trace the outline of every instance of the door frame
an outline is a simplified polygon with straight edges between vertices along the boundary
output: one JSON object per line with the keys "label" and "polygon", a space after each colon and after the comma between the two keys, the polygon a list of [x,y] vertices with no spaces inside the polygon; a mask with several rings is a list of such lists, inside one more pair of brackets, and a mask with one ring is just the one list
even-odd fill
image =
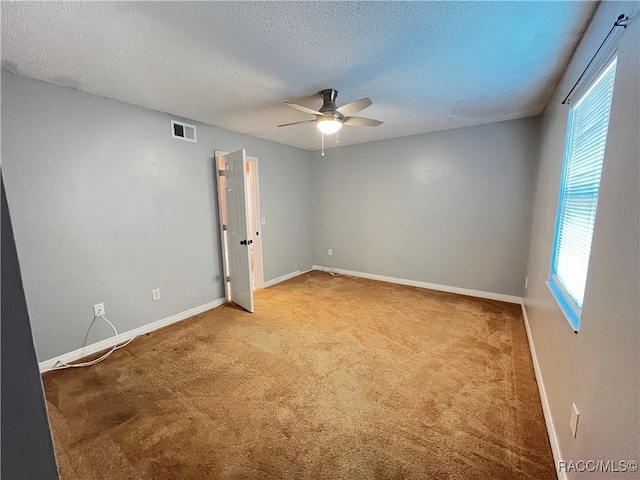
{"label": "door frame", "polygon": [[[256,289],[260,289],[264,288],[264,272],[262,232],[262,220],[260,208],[260,191],[259,172],[258,157],[249,155],[246,155],[246,161],[252,163],[253,167],[255,187],[253,194],[253,201],[250,208],[258,226],[258,235],[253,235],[258,254],[258,258],[256,276],[255,280],[256,284]],[[220,234],[224,280],[225,296],[228,302],[230,298],[229,285],[226,279],[228,275],[227,267],[225,233],[223,227],[222,203],[220,197],[226,194],[221,188],[220,182],[219,165],[219,157],[232,153],[225,151],[215,150],[214,155],[216,186],[218,194],[218,223]]]}

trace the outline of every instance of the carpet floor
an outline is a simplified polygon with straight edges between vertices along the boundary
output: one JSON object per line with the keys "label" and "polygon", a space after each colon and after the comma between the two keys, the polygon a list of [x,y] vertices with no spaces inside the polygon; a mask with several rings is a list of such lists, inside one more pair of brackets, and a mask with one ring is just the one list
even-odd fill
{"label": "carpet floor", "polygon": [[311,272],[255,293],[256,313],[250,314],[232,305],[225,305],[138,338],[103,362],[92,367],[44,373],[43,381],[60,472],[63,479],[493,479],[557,479],[519,305],[515,305],[381,282]]}

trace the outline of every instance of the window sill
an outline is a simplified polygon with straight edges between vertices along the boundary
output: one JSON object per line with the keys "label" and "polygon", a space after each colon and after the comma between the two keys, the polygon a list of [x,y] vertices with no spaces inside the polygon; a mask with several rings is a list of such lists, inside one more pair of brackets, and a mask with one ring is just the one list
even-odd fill
{"label": "window sill", "polygon": [[562,287],[558,284],[552,276],[546,283],[548,287],[574,332],[577,334],[579,330],[580,322],[580,314],[575,309],[572,303],[568,298]]}

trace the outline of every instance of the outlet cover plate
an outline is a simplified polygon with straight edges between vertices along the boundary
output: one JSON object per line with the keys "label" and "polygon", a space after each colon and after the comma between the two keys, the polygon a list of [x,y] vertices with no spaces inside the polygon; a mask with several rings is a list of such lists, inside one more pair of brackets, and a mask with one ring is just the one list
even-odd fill
{"label": "outlet cover plate", "polygon": [[573,436],[573,438],[576,438],[579,418],[579,413],[575,404],[576,403],[572,404],[572,408],[570,420],[570,426]]}
{"label": "outlet cover plate", "polygon": [[152,290],[152,299],[153,301],[157,301],[161,299],[161,293],[159,288]]}
{"label": "outlet cover plate", "polygon": [[94,317],[98,317],[106,314],[104,305],[105,304],[101,303],[93,306],[94,312]]}

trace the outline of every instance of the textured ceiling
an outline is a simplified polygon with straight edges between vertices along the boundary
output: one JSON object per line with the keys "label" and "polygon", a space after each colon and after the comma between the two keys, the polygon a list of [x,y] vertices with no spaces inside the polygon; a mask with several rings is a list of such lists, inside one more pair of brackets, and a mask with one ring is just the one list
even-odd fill
{"label": "textured ceiling", "polygon": [[513,2],[48,2],[2,2],[2,69],[219,126],[227,129],[307,149],[319,148],[319,133],[313,124],[278,129],[277,124],[313,118],[282,104],[288,100],[316,109],[323,103],[314,94],[325,87],[339,90],[338,106],[368,95],[374,104],[360,114],[386,122],[378,128],[346,127],[340,132],[341,145],[345,145],[536,115],[543,109],[596,4],[589,2]]}

